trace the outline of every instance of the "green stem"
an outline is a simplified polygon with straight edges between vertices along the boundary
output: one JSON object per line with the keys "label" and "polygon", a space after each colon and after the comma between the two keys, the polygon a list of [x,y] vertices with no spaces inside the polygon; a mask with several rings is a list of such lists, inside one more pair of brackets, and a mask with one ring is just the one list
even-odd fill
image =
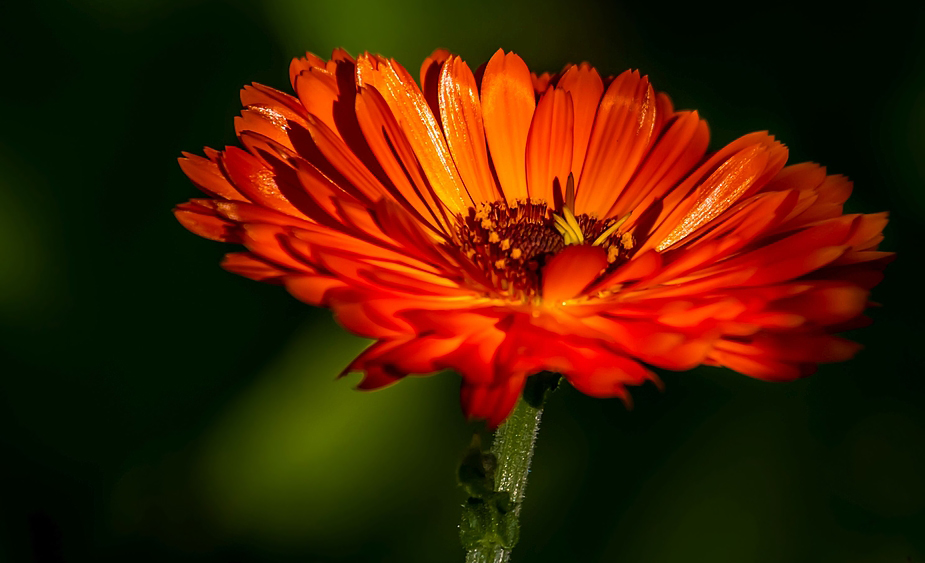
{"label": "green stem", "polygon": [[[491,449],[497,464],[495,474],[495,491],[509,493],[512,506],[511,514],[514,527],[519,527],[519,517],[543,408],[534,408],[521,398],[515,409],[503,425],[496,431]],[[499,542],[492,545],[480,545],[467,553],[466,563],[505,563],[509,561],[512,545],[506,547]]]}
{"label": "green stem", "polygon": [[535,446],[536,439],[543,410],[542,404],[538,409],[529,405],[525,400],[521,399],[513,412],[505,423],[496,432],[491,449],[497,461],[495,477],[496,490],[510,493],[515,512],[519,514]]}
{"label": "green stem", "polygon": [[467,551],[466,563],[506,563],[519,534],[519,518],[538,429],[547,392],[557,386],[559,375],[543,373],[529,378],[527,389],[506,421],[496,430],[489,455],[481,454],[478,440],[473,441],[473,448],[460,470],[460,479],[469,492],[470,497],[464,509],[460,530],[461,539]]}

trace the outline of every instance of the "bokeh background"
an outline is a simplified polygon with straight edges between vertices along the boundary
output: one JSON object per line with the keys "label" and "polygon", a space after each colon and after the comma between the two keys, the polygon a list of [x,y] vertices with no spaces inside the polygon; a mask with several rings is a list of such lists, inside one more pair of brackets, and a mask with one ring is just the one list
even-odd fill
{"label": "bokeh background", "polygon": [[885,306],[872,311],[876,323],[852,335],[867,347],[853,362],[822,367],[812,379],[773,385],[712,368],[664,376],[666,391],[648,386],[635,390],[636,409],[561,389],[550,401],[538,446],[515,561],[790,562],[925,562],[925,386],[922,345],[922,237],[925,213],[925,11],[908,6],[899,13],[879,4],[857,11],[742,4],[733,13],[691,4],[681,12],[652,1],[616,5],[595,0],[439,3],[420,0],[354,1],[80,0],[5,3],[0,21],[0,360],[0,562],[404,562],[462,561],[455,533],[463,496],[455,487],[454,470],[474,430],[458,412],[456,375],[416,378],[375,394],[352,391],[357,376],[336,382],[334,376],[366,343],[341,331],[327,312],[302,305],[280,289],[231,276],[217,266],[225,246],[190,235],[172,219],[171,206],[198,194],[175,164],[180,151],[233,144],[239,88],[252,80],[288,90],[288,60],[306,50],[325,55],[337,46],[392,55],[414,72],[435,46],[448,47],[476,66],[500,46],[520,53],[533,69],[554,70],[586,59],[609,75],[639,67],[682,108],[698,108],[711,124],[714,149],[748,131],[769,129],[790,146],[792,161],[815,160],[856,180],[849,211],[893,213],[884,247],[901,254],[873,296]]}

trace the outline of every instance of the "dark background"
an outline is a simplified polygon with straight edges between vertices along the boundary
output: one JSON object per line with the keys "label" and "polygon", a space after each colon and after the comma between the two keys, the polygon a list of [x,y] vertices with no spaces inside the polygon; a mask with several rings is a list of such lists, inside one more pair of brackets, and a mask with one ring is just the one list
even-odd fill
{"label": "dark background", "polygon": [[391,562],[462,561],[455,534],[462,494],[455,489],[454,470],[472,431],[458,412],[456,375],[416,378],[379,393],[359,393],[334,375],[366,344],[336,328],[328,312],[302,305],[279,288],[228,275],[217,266],[227,247],[192,236],[174,221],[170,208],[198,193],[175,165],[180,151],[233,144],[239,87],[254,80],[288,91],[288,60],[306,50],[326,56],[336,46],[394,56],[415,74],[423,58],[439,45],[458,52],[475,67],[499,47],[516,51],[536,70],[555,70],[586,59],[608,75],[639,67],[682,108],[697,108],[710,121],[714,149],[748,131],[768,129],[791,147],[791,162],[815,160],[856,180],[849,211],[893,213],[884,248],[900,254],[875,292],[875,324],[851,335],[867,347],[855,359],[793,384],[769,384],[713,368],[665,375],[666,389],[637,388],[635,411],[565,389],[551,399],[542,430],[514,561],[791,562],[925,562],[925,431],[920,250],[925,212],[925,88],[924,11],[869,5],[868,11],[792,10],[765,3],[722,12],[691,3],[681,12],[654,1],[617,7],[588,0],[460,3],[278,0],[258,2],[84,0],[79,2],[6,2],[0,14],[0,371],[0,561]]}

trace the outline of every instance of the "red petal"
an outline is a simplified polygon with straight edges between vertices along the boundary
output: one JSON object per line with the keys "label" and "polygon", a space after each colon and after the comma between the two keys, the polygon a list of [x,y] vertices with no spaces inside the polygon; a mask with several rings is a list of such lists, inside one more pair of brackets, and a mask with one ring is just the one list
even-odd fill
{"label": "red petal", "polygon": [[607,266],[607,253],[600,247],[585,245],[573,245],[567,247],[552,258],[544,267],[542,273],[542,294],[544,302],[550,304],[558,304],[580,295],[587,286],[599,276]]}
{"label": "red petal", "polygon": [[526,378],[524,374],[512,374],[500,384],[495,386],[483,386],[471,385],[465,379],[462,384],[460,396],[462,409],[469,420],[486,420],[488,428],[493,429],[500,425],[514,408],[523,390]]}
{"label": "red petal", "polygon": [[242,200],[246,199],[228,180],[222,173],[216,162],[199,156],[183,152],[183,157],[178,159],[181,168],[196,186],[211,196],[233,200]]}
{"label": "red petal", "polygon": [[214,200],[193,200],[179,205],[173,210],[178,221],[186,228],[196,234],[205,238],[222,242],[241,242],[236,230],[238,226],[237,224],[219,217],[214,207]]}

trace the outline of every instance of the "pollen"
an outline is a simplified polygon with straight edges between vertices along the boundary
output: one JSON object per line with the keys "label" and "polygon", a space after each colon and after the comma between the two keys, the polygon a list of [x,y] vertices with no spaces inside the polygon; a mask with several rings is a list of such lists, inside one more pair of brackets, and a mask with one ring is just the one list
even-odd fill
{"label": "pollen", "polygon": [[523,255],[522,251],[518,248],[514,248],[511,252],[510,255],[512,259],[517,260]]}
{"label": "pollen", "polygon": [[631,233],[627,232],[621,235],[620,243],[624,249],[629,250],[634,247],[634,239]]}

